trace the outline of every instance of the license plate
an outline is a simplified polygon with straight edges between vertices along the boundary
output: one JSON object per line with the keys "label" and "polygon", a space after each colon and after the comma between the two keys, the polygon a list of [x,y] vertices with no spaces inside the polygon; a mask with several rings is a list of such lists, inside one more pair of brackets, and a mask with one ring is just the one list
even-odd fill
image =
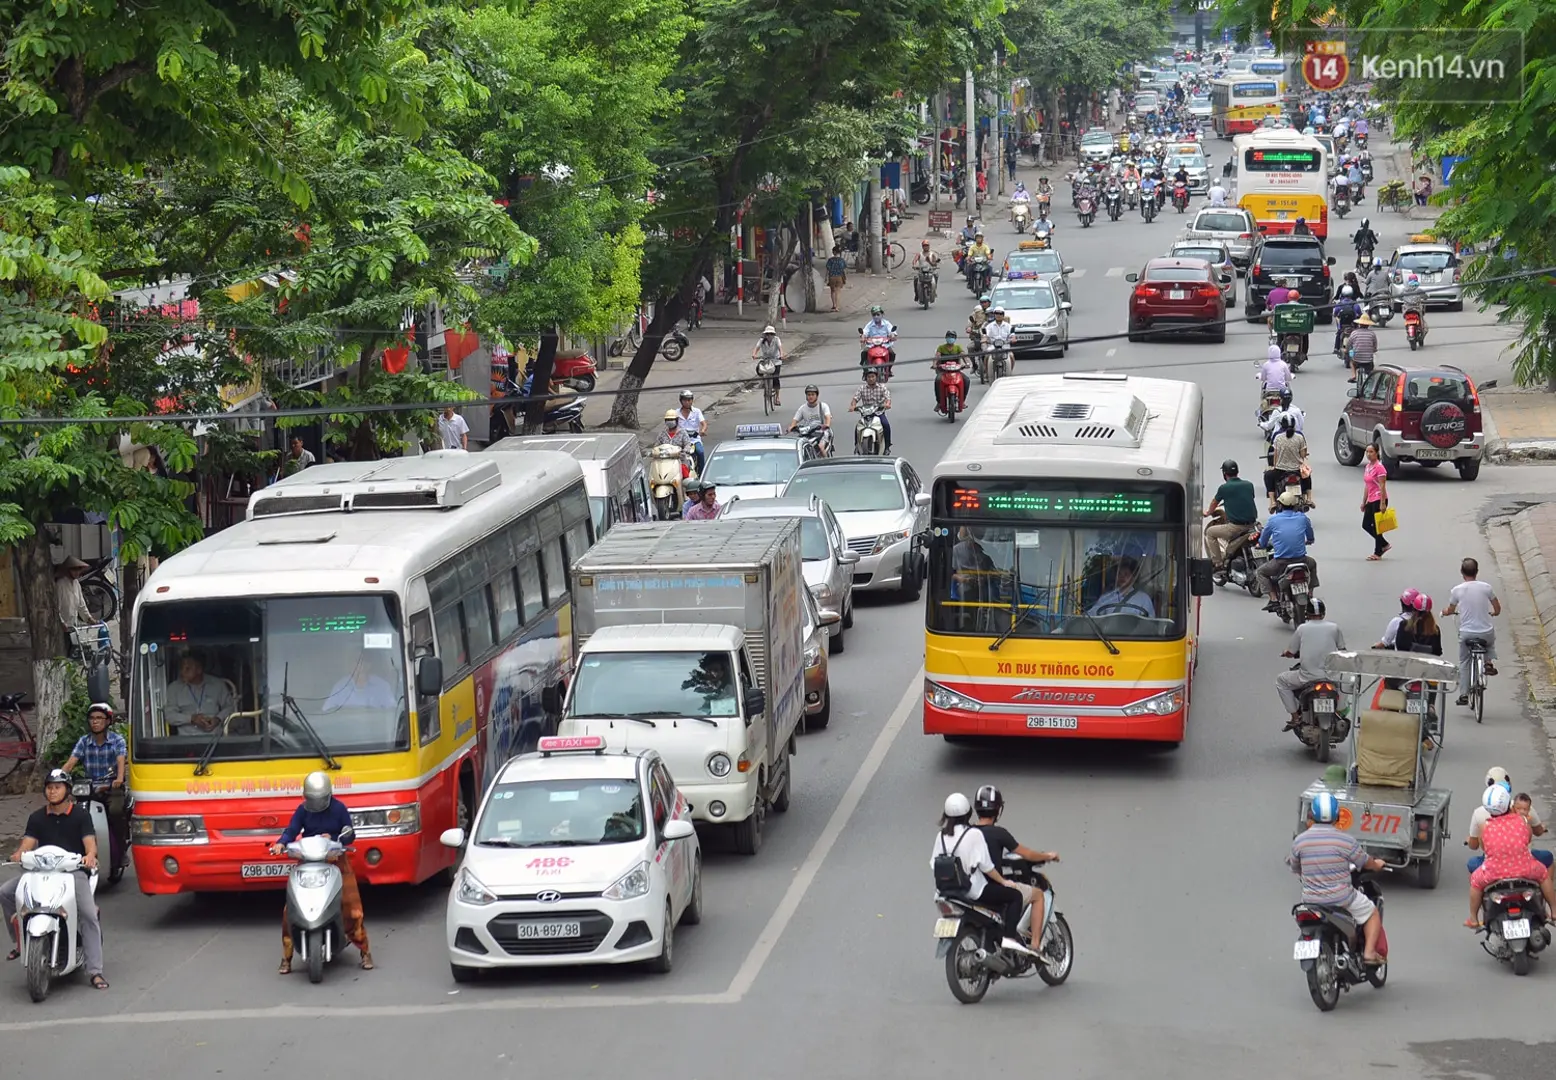
{"label": "license plate", "polygon": [[1180,301],[1186,299],[1186,292],[1182,290],[1171,290],[1169,293],[1169,300]]}
{"label": "license plate", "polygon": [[1526,939],[1531,937],[1530,920],[1526,918],[1505,921],[1502,926],[1502,935],[1505,940]]}
{"label": "license plate", "polygon": [[1290,590],[1293,596],[1304,596],[1308,594],[1309,590],[1307,584],[1297,583],[1290,584]]}
{"label": "license plate", "polygon": [[261,863],[259,864],[242,864],[240,872],[241,879],[271,879],[284,878],[290,876],[294,863]]}
{"label": "license plate", "polygon": [[1294,952],[1294,959],[1299,961],[1316,959],[1319,954],[1321,942],[1316,938],[1300,940],[1295,943]]}
{"label": "license plate", "polygon": [[1318,698],[1313,700],[1312,705],[1312,711],[1319,713],[1334,713],[1336,704],[1335,700],[1330,698]]}
{"label": "license plate", "polygon": [[1016,343],[1021,343],[1033,341],[1035,339],[1035,335],[1030,334],[1012,335],[1012,341]]}
{"label": "license plate", "polygon": [[1448,460],[1451,456],[1451,451],[1445,450],[1432,450],[1424,449],[1416,452],[1416,456],[1417,460]]}
{"label": "license plate", "polygon": [[1027,728],[1037,730],[1078,730],[1078,717],[1068,717],[1029,716],[1026,721]]}
{"label": "license plate", "polygon": [[960,924],[960,918],[937,918],[934,929],[934,938],[941,939],[956,937]]}
{"label": "license plate", "polygon": [[541,921],[522,922],[515,924],[515,938],[520,939],[550,939],[573,938],[582,936],[581,921],[547,920]]}
{"label": "license plate", "polygon": [[1427,711],[1427,700],[1416,698],[1418,699],[1407,699],[1405,711],[1409,714],[1425,715]]}

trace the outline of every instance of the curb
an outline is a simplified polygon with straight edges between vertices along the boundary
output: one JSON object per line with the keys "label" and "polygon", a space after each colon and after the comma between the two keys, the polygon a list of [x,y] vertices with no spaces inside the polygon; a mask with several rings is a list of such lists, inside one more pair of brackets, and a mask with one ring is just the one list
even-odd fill
{"label": "curb", "polygon": [[1486,536],[1506,587],[1504,611],[1511,626],[1514,648],[1521,662],[1527,688],[1526,712],[1544,729],[1547,755],[1552,768],[1556,768],[1556,661],[1551,652],[1552,630],[1556,628],[1556,584],[1552,584],[1549,567],[1534,538],[1526,510],[1510,516],[1493,519],[1487,523]]}

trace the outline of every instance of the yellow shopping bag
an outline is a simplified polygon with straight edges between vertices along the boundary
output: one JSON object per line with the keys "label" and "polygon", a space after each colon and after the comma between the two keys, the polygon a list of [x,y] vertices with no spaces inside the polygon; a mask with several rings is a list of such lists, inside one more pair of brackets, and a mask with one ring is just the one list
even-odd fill
{"label": "yellow shopping bag", "polygon": [[1382,535],[1395,530],[1399,527],[1395,508],[1391,506],[1374,514],[1374,526],[1377,533]]}

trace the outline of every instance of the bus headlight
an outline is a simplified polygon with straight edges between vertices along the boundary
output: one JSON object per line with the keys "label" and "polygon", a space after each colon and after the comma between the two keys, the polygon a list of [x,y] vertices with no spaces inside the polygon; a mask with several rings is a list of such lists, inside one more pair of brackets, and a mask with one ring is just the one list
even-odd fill
{"label": "bus headlight", "polygon": [[957,692],[926,679],[924,694],[926,703],[940,709],[977,712],[982,710],[983,704]]}
{"label": "bus headlight", "polygon": [[198,845],[210,843],[202,816],[144,816],[138,815],[133,817],[131,825],[132,842],[137,845]]}
{"label": "bus headlight", "polygon": [[406,835],[419,832],[419,806],[413,803],[380,807],[350,808],[356,837],[360,839]]}
{"label": "bus headlight", "polygon": [[1123,707],[1124,715],[1133,717],[1144,716],[1167,716],[1183,710],[1185,700],[1184,689],[1180,686],[1138,702]]}

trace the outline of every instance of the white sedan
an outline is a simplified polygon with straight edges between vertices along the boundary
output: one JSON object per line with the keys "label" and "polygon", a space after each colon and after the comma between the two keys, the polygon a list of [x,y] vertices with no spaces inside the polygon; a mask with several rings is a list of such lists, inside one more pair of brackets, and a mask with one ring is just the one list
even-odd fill
{"label": "white sedan", "polygon": [[703,903],[700,848],[688,806],[656,751],[610,752],[600,736],[541,738],[538,751],[508,761],[490,787],[467,838],[463,829],[447,829],[440,838],[447,847],[466,846],[447,905],[446,934],[453,980],[469,983],[484,969],[643,962],[655,972],[668,973],[673,965],[675,927],[701,922]]}

